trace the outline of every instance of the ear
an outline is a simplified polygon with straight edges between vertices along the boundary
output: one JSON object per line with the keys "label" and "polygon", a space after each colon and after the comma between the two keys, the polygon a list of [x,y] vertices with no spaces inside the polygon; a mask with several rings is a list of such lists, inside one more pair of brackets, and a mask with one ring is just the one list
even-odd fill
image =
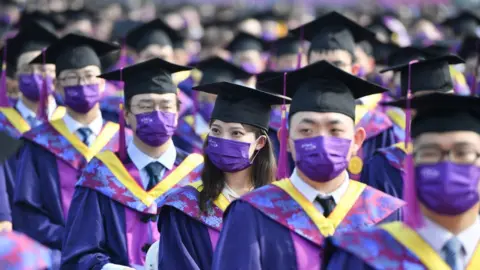
{"label": "ear", "polygon": [[356,154],[362,146],[363,143],[366,138],[366,133],[364,129],[365,128],[360,127],[358,128],[357,128],[354,135],[353,146],[353,153]]}
{"label": "ear", "polygon": [[257,141],[257,144],[255,150],[260,150],[266,145],[267,141],[266,135],[263,135],[262,137],[261,135]]}
{"label": "ear", "polygon": [[106,80],[99,78],[99,90],[101,94],[103,94],[106,88]]}
{"label": "ear", "polygon": [[376,67],[376,63],[374,58],[372,57],[370,57],[369,56],[368,61],[370,68],[369,72],[371,72],[375,71]]}
{"label": "ear", "polygon": [[356,77],[360,69],[360,64],[356,63],[352,65],[352,75],[353,73]]}

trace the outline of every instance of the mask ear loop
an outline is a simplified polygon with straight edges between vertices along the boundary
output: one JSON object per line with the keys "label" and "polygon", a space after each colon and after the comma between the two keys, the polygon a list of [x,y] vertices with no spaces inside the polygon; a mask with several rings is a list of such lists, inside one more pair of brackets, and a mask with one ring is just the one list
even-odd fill
{"label": "mask ear loop", "polygon": [[[254,161],[257,156],[261,150],[263,148],[256,150],[255,151],[255,152],[251,159],[250,160],[250,164],[253,164]],[[256,142],[255,142],[257,146],[259,144],[257,143],[260,138],[265,137],[265,139],[267,135],[262,135],[258,138],[257,138]]]}

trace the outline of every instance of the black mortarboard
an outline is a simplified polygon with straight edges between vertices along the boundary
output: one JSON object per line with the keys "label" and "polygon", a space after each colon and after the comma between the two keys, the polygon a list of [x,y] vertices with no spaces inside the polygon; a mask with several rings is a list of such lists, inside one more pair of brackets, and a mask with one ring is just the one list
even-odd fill
{"label": "black mortarboard", "polygon": [[115,22],[113,26],[110,39],[113,41],[121,41],[126,37],[128,32],[137,27],[143,24],[142,23],[142,22],[126,19],[128,20],[120,20]]}
{"label": "black mortarboard", "polygon": [[[391,42],[386,43],[382,42],[376,38],[372,39],[363,41],[358,44],[357,45],[361,47],[367,54],[373,56],[377,65],[388,65],[388,59],[391,54],[396,51],[400,48],[399,46]],[[370,47],[366,46],[370,44]]]}
{"label": "black mortarboard", "polygon": [[[387,64],[391,67],[402,66],[409,63],[410,61],[415,60],[423,60],[427,58],[429,54],[424,50],[420,48],[411,46],[400,48],[399,48],[391,53],[388,57]],[[380,72],[384,72],[383,70]]]}
{"label": "black mortarboard", "polygon": [[17,139],[12,137],[5,132],[4,131],[0,131],[0,164],[1,164],[6,160],[12,156],[16,154],[23,144],[22,140]]}
{"label": "black mortarboard", "polygon": [[477,56],[480,52],[480,38],[472,36],[467,36],[463,41],[458,52],[459,56],[460,56],[465,59],[466,59],[472,56]]}
{"label": "black mortarboard", "polygon": [[[334,66],[326,61],[320,61],[297,70],[287,73],[286,83],[287,96],[292,97],[292,102],[290,108],[290,116],[298,112],[304,111],[323,112],[333,112],[345,114],[353,119],[355,118],[355,100],[368,95],[386,92],[388,90],[382,87],[359,78]],[[279,89],[283,89],[284,80],[283,76],[259,83],[259,88],[278,93]]]}
{"label": "black mortarboard", "polygon": [[276,71],[265,71],[261,73],[256,75],[257,82],[259,83],[273,79],[284,75],[284,72]]}
{"label": "black mortarboard", "polygon": [[457,15],[453,17],[447,19],[441,24],[451,28],[453,32],[457,34],[476,35],[476,30],[480,25],[480,17],[474,13],[470,11],[462,11]]}
{"label": "black mortarboard", "polygon": [[254,50],[256,51],[263,52],[267,47],[267,42],[263,40],[262,39],[252,35],[244,32],[239,32],[234,38],[227,46],[226,49],[232,53],[250,50]]}
{"label": "black mortarboard", "polygon": [[[411,73],[409,70],[409,63],[388,68],[382,71],[401,71],[401,83],[402,95],[406,95],[408,88],[408,81],[410,80],[410,88],[413,93],[424,91],[432,91],[445,92],[453,90],[453,84],[450,72],[449,65],[464,63],[462,59],[455,55],[445,55],[442,56],[419,61],[411,64]],[[411,74],[409,79],[409,72]]]}
{"label": "black mortarboard", "polygon": [[91,10],[83,8],[83,9],[74,10],[72,9],[64,11],[63,14],[66,20],[70,22],[73,22],[83,20],[90,20],[93,18],[95,18],[95,12]]}
{"label": "black mortarboard", "polygon": [[196,68],[202,72],[202,78],[199,84],[201,85],[206,84],[214,83],[223,81],[228,82],[232,82],[236,80],[240,80],[248,78],[254,75],[249,73],[242,68],[217,56],[214,56],[201,61],[195,64]]}
{"label": "black mortarboard", "polygon": [[301,41],[296,38],[292,36],[288,36],[276,40],[272,42],[271,49],[271,54],[277,57],[280,57],[284,55],[297,54],[298,54],[299,51],[301,47]]}
{"label": "black mortarboard", "polygon": [[[37,23],[32,21],[28,25],[18,32],[16,36],[6,41],[7,51],[7,61],[8,65],[15,67],[17,63],[18,57],[22,54],[26,52],[33,51],[39,51],[47,47],[52,43],[57,41],[59,39],[56,35]],[[1,49],[0,56],[3,56],[3,51],[5,48]]]}
{"label": "black mortarboard", "polygon": [[225,82],[220,82],[211,84],[201,85],[192,88],[193,90],[205,92],[218,95],[217,96],[211,118],[225,122],[229,122],[246,124],[260,128],[267,132],[269,126],[271,110],[271,106],[281,104],[286,100],[291,100],[283,96],[236,84]]}
{"label": "black mortarboard", "polygon": [[[73,34],[68,34],[49,46],[45,51],[45,63],[55,64],[57,74],[64,70],[71,69],[79,69],[91,65],[97,66],[101,68],[101,64],[100,57],[119,48],[118,46],[81,35]],[[30,63],[44,63],[43,55],[40,55]]]}
{"label": "black mortarboard", "polygon": [[290,31],[296,36],[300,38],[303,30],[303,38],[311,42],[310,50],[313,51],[334,50],[338,49],[348,51],[354,56],[355,43],[375,37],[374,33],[363,27],[337,12],[331,12],[311,22]]}
{"label": "black mortarboard", "polygon": [[154,20],[136,27],[129,31],[126,37],[126,44],[132,48],[139,52],[143,50],[150,45],[155,44],[163,46],[172,46],[173,41],[180,39],[179,34],[166,23],[160,19],[154,19]]}
{"label": "black mortarboard", "polygon": [[172,79],[172,74],[181,71],[191,70],[191,67],[182,66],[174,64],[158,58],[155,58],[150,60],[126,67],[126,68],[120,70],[116,70],[108,73],[102,74],[99,77],[109,80],[124,81],[124,94],[125,100],[129,100],[132,97],[139,94],[155,93],[160,94],[177,93],[177,88]]}
{"label": "black mortarboard", "polygon": [[45,13],[38,11],[33,11],[35,12],[26,13],[22,13],[20,20],[18,23],[20,29],[27,27],[33,21],[41,25],[45,28],[52,32],[56,32],[55,31],[63,26],[59,19],[58,20],[57,14],[49,13]]}
{"label": "black mortarboard", "polygon": [[[423,133],[430,132],[470,131],[476,132],[480,134],[480,98],[471,96],[466,96],[444,93],[433,93],[424,95],[414,96],[410,101],[410,108],[415,109],[416,114],[412,121],[411,130],[411,135],[414,139]],[[385,104],[402,108],[407,108],[407,103],[405,99],[394,101]]]}

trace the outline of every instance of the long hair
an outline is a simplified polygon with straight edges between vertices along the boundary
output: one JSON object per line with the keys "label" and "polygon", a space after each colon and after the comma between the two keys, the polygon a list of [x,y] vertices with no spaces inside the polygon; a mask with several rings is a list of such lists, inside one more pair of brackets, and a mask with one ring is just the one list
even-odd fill
{"label": "long hair", "polygon": [[[245,129],[250,132],[254,132],[256,140],[261,136],[266,136],[266,143],[264,147],[260,149],[251,166],[251,179],[254,188],[258,188],[271,183],[275,180],[275,174],[277,166],[270,139],[267,133],[261,129],[248,125],[244,125]],[[225,186],[225,174],[213,164],[206,154],[204,154],[204,166],[201,177],[203,184],[203,188],[199,196],[199,202],[200,210],[203,212],[207,211],[207,208],[212,206],[212,202],[220,195]],[[204,145],[204,149],[207,145],[207,140]]]}

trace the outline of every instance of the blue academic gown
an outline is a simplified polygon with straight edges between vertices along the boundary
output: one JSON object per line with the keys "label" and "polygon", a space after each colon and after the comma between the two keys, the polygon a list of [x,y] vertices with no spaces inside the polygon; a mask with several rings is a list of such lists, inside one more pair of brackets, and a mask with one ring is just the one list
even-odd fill
{"label": "blue academic gown", "polygon": [[[37,127],[24,134],[25,143],[21,151],[16,174],[13,211],[14,229],[27,235],[51,249],[57,254],[55,259],[59,264],[64,233],[65,221],[75,183],[80,175],[81,170],[87,162],[85,156],[74,148],[68,139],[58,133],[51,123],[64,123],[61,119]],[[107,126],[96,139],[105,136],[110,139],[103,149],[118,149],[117,124],[108,123],[111,136],[107,134]],[[76,136],[69,133],[69,136]],[[80,140],[75,138],[81,144]]]}
{"label": "blue academic gown", "polygon": [[11,203],[10,199],[11,199],[9,195],[5,178],[2,174],[4,173],[4,164],[0,165],[0,222],[5,221],[12,221],[11,216],[11,206],[10,208]]}
{"label": "blue academic gown", "polygon": [[364,165],[360,179],[364,183],[381,191],[398,198],[403,198],[403,162],[406,156],[405,151],[399,146],[405,144],[399,143],[385,148],[379,149]]}
{"label": "blue academic gown", "polygon": [[[62,269],[100,269],[107,263],[129,266],[133,264],[130,244],[127,238],[127,227],[137,227],[142,226],[139,231],[132,233],[132,241],[145,241],[136,245],[142,248],[137,252],[143,254],[143,260],[150,245],[155,241],[150,227],[156,228],[153,217],[157,215],[157,207],[158,203],[166,193],[164,182],[171,174],[167,176],[156,186],[150,191],[160,195],[155,198],[154,204],[148,206],[135,194],[147,192],[140,186],[139,172],[130,160],[121,162],[113,152],[104,152],[92,160],[85,169],[77,185],[66,225],[64,243],[62,251]],[[203,167],[203,158],[197,154],[188,155],[177,148],[177,155],[175,163],[175,168],[185,173],[185,177],[179,178],[175,186],[181,186],[197,180]],[[110,155],[106,160],[114,160],[121,167],[122,163],[132,178],[121,180],[115,177],[101,156]],[[125,180],[136,185],[137,193],[126,187]],[[197,161],[192,168],[184,165],[193,160]],[[135,214],[129,216],[127,210]],[[138,239],[148,234],[146,239]],[[133,218],[139,220],[128,220],[128,217]],[[160,194],[160,190],[165,190]]]}
{"label": "blue academic gown", "polygon": [[[302,206],[286,193],[274,185],[285,183],[283,180],[271,185],[260,188],[233,202],[228,208],[224,218],[224,224],[214,256],[213,270],[228,269],[319,269],[320,263],[321,251],[323,247],[324,238]],[[398,200],[366,186],[361,196],[350,210],[342,223],[337,227],[336,232],[352,230],[367,226],[372,226],[380,222],[387,222],[400,219],[400,208],[404,204]],[[384,206],[389,205],[387,212],[376,206],[381,200]],[[308,247],[313,244],[318,251],[314,252]],[[372,217],[382,212],[380,216]],[[310,203],[310,208],[315,207]],[[378,222],[372,223],[372,219]],[[293,191],[292,186],[288,189]],[[362,207],[356,207],[362,204]]]}

